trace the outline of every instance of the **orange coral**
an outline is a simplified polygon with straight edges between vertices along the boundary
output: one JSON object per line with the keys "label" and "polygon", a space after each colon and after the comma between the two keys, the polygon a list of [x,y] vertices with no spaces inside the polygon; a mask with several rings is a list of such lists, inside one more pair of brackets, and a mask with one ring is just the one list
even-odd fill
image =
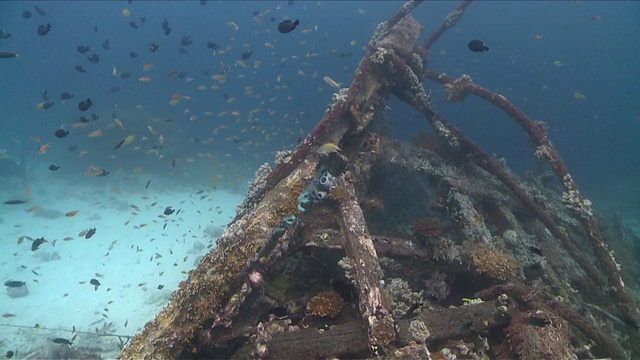
{"label": "orange coral", "polygon": [[414,221],[413,226],[414,234],[419,237],[428,238],[435,238],[441,235],[441,228],[439,219],[433,218],[422,218]]}
{"label": "orange coral", "polygon": [[514,274],[517,268],[516,260],[507,252],[500,250],[495,250],[482,247],[475,250],[472,255],[472,262],[476,271],[481,274],[487,275],[491,278],[504,281]]}
{"label": "orange coral", "polygon": [[341,311],[344,304],[344,301],[340,295],[333,291],[328,291],[326,292],[322,292],[313,297],[307,304],[307,310],[310,314],[323,317],[328,316],[332,318],[337,316]]}

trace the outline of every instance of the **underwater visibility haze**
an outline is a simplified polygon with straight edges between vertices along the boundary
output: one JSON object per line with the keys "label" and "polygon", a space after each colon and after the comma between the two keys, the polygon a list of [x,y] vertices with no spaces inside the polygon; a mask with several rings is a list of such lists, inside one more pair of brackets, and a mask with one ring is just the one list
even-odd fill
{"label": "underwater visibility haze", "polygon": [[[276,152],[295,149],[316,126],[340,89],[349,87],[376,28],[403,5],[399,1],[319,1],[0,1],[0,272],[6,289],[0,296],[3,318],[0,324],[0,355],[18,358],[62,357],[115,358],[123,346],[168,303],[174,289],[212,248],[235,216],[262,163],[273,163]],[[454,77],[468,75],[477,84],[502,95],[535,120],[547,123],[549,136],[584,195],[592,201],[595,212],[615,216],[640,237],[640,84],[640,2],[515,2],[472,2],[461,19],[430,48],[425,65]],[[424,81],[434,107],[492,156],[508,165],[519,176],[549,171],[531,155],[533,144],[505,113],[478,98],[469,97],[464,103],[443,101],[445,93],[437,82]],[[421,113],[390,96],[381,115],[388,136],[409,143],[419,134],[433,132]],[[420,43],[459,3],[445,1],[423,3],[410,14],[424,26]],[[317,151],[323,157],[343,156],[338,145],[326,142]]]}

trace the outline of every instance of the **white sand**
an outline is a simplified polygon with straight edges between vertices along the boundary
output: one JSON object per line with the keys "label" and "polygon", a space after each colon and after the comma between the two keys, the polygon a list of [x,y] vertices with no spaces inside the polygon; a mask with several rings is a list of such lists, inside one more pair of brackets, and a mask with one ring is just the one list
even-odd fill
{"label": "white sand", "polygon": [[[132,336],[166,304],[180,281],[186,278],[186,272],[195,267],[199,258],[215,245],[215,239],[234,216],[236,204],[243,200],[243,196],[220,190],[204,191],[197,195],[198,189],[176,189],[175,185],[163,185],[155,180],[146,191],[143,184],[136,186],[137,191],[114,190],[109,186],[77,186],[53,188],[47,183],[34,184],[29,203],[21,205],[0,205],[0,271],[3,283],[8,280],[26,281],[30,295],[20,298],[11,298],[4,287],[0,293],[1,313],[5,314],[0,327],[0,356],[11,350],[18,351],[17,358],[52,356],[62,345],[52,344],[51,339],[59,337],[71,339],[73,326],[79,333],[73,343],[74,347],[99,348],[102,358],[113,358],[119,353],[119,343],[124,337],[94,335],[115,334]],[[32,241],[26,238],[18,245],[20,236],[35,238],[43,237],[48,241],[35,251],[31,250]],[[78,236],[81,231],[96,227],[96,234],[88,240]],[[162,214],[166,206],[172,206],[177,212],[167,216]],[[101,284],[96,291],[89,281],[96,278]],[[80,210],[74,217],[65,217],[64,212]],[[31,206],[39,206],[38,210],[28,211]],[[74,238],[65,242],[64,237]]]}

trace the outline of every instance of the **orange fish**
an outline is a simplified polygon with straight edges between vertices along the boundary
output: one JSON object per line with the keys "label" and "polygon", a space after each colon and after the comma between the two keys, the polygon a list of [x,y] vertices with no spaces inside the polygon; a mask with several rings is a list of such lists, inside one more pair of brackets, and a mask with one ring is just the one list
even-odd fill
{"label": "orange fish", "polygon": [[75,210],[67,212],[65,214],[66,217],[72,217],[76,215],[79,211],[80,210]]}
{"label": "orange fish", "polygon": [[25,198],[28,199],[30,198],[30,196],[32,188],[30,184],[28,184],[25,189]]}
{"label": "orange fish", "polygon": [[31,206],[27,211],[28,212],[33,212],[40,209],[42,207],[39,205],[33,205],[35,206]]}
{"label": "orange fish", "polygon": [[143,71],[147,71],[153,68],[155,66],[151,63],[150,63],[143,65]]}
{"label": "orange fish", "polygon": [[137,79],[142,82],[147,82],[151,81],[151,78],[150,77],[142,76]]}
{"label": "orange fish", "polygon": [[71,125],[75,128],[79,128],[84,127],[89,123],[83,122],[76,122]]}
{"label": "orange fish", "polygon": [[38,143],[41,143],[41,138],[40,140],[39,136],[35,135],[36,136],[32,136],[31,139]]}
{"label": "orange fish", "polygon": [[84,156],[88,154],[88,151],[84,150],[80,152],[78,156],[79,158]]}
{"label": "orange fish", "polygon": [[46,143],[48,144],[44,144],[38,147],[38,153],[41,155],[45,154],[50,145],[50,144]]}
{"label": "orange fish", "polygon": [[181,99],[171,99],[169,102],[169,104],[174,106],[178,104],[179,104],[180,100]]}
{"label": "orange fish", "polygon": [[102,135],[102,130],[96,130],[92,132],[87,136],[92,137],[101,137]]}

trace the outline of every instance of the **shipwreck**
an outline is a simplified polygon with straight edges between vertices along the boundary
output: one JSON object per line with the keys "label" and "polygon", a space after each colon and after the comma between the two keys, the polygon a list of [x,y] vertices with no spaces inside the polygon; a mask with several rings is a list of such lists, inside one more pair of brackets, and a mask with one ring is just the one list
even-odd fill
{"label": "shipwreck", "polygon": [[[429,50],[442,34],[460,21],[470,2],[462,1],[422,43],[417,42],[424,28],[410,13],[421,1],[409,1],[376,29],[349,87],[336,93],[319,123],[293,151],[278,152],[274,164],[261,167],[235,217],[217,243],[174,293],[170,303],[124,347],[120,359],[217,358],[413,358],[417,359],[476,358],[547,359],[640,357],[640,318],[629,288],[639,289],[640,269],[629,259],[639,241],[616,220],[595,215],[590,202],[582,196],[569,171],[547,135],[547,124],[531,119],[504,96],[475,83],[468,75],[449,76],[429,67]],[[444,86],[445,102],[463,102],[469,95],[481,98],[502,110],[529,135],[532,155],[546,163],[548,172],[517,175],[451,124],[434,106],[427,86]],[[424,115],[424,130],[407,143],[389,137],[383,112],[386,100],[392,95]]]}

